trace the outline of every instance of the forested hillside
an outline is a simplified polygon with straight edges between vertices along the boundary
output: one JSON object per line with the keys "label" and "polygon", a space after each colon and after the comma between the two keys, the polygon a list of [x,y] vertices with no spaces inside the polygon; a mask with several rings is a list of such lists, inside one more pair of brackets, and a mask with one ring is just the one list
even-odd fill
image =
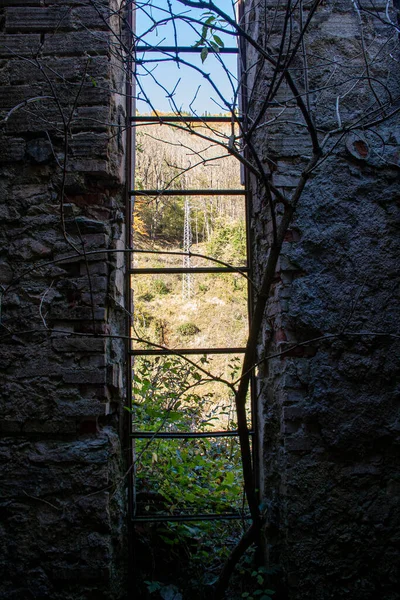
{"label": "forested hillside", "polygon": [[[136,188],[140,190],[153,190],[176,189],[176,196],[162,196],[136,197],[134,205],[134,248],[143,250],[178,251],[183,247],[185,200],[189,206],[189,221],[192,243],[190,252],[206,255],[237,266],[246,264],[246,237],[244,223],[244,197],[224,195],[184,197],[178,193],[183,189],[241,189],[238,161],[228,155],[217,145],[178,129],[163,125],[147,125],[138,127],[136,135]],[[239,274],[207,275],[191,275],[191,297],[182,297],[182,274],[137,276],[134,281],[135,299],[135,324],[138,336],[169,347],[188,347],[240,346],[245,343],[247,332],[246,280]],[[182,256],[171,255],[135,254],[134,267],[182,266]],[[209,260],[191,257],[190,266],[212,266]],[[218,134],[222,137],[229,134],[229,126],[219,127]],[[205,126],[196,130],[208,134]]]}
{"label": "forested hillside", "polygon": [[[144,200],[137,198],[135,208],[135,231],[154,241],[158,240],[181,243],[183,233],[184,199],[179,194],[180,189],[240,189],[240,172],[237,160],[230,156],[219,146],[180,129],[164,125],[146,125],[136,128],[136,189],[177,189],[177,197],[167,198],[158,197]],[[228,225],[239,225],[243,218],[243,203],[240,198],[231,196],[214,196],[212,197],[194,197],[190,198],[191,208],[191,221],[194,243],[209,241],[213,232],[218,228]],[[218,133],[222,139],[229,135],[230,126],[219,126]],[[196,131],[206,136],[209,131],[204,127],[196,127]]]}

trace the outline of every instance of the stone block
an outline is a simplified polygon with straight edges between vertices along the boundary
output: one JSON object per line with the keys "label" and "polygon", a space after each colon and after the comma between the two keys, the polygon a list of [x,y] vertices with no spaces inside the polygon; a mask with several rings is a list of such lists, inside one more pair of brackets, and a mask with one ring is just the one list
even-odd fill
{"label": "stone block", "polygon": [[90,354],[86,353],[79,357],[79,366],[82,368],[106,368],[110,361],[109,355],[104,353],[100,353]]}
{"label": "stone block", "polygon": [[0,162],[4,164],[8,163],[18,162],[24,159],[25,153],[26,144],[24,138],[16,138],[8,136],[1,135],[0,140]]}
{"label": "stone block", "polygon": [[77,132],[81,130],[100,131],[109,130],[111,120],[110,117],[110,111],[109,107],[103,106],[85,106],[83,107],[78,107],[75,112],[71,125],[71,129],[73,132]]}
{"label": "stone block", "polygon": [[107,136],[103,134],[81,133],[74,136],[70,144],[71,152],[73,158],[86,157],[92,159],[96,157],[107,157],[108,140]]}
{"label": "stone block", "polygon": [[95,56],[107,54],[108,50],[109,38],[107,32],[93,32],[84,31],[77,33],[67,33],[61,34],[57,33],[46,38],[43,47],[43,51],[44,55],[76,55],[87,54]]}
{"label": "stone block", "polygon": [[103,252],[96,252],[92,254],[88,253],[85,258],[81,255],[76,255],[68,254],[64,249],[64,252],[55,254],[53,258],[55,262],[61,266],[65,266],[72,265],[76,263],[80,263],[85,264],[85,262],[91,263],[89,262],[105,261],[108,259],[108,255]]}
{"label": "stone block", "polygon": [[69,166],[70,172],[82,172],[88,174],[95,175],[102,178],[107,178],[111,175],[111,171],[109,163],[107,160],[99,158],[100,159],[86,159],[74,158],[69,161]]}
{"label": "stone block", "polygon": [[34,7],[26,7],[24,10],[24,17],[21,19],[21,9],[18,7],[11,7],[6,9],[5,18],[5,27],[7,32],[42,32],[68,30],[72,29],[72,21],[71,12],[68,7],[48,7],[42,6],[38,8]]}
{"label": "stone block", "polygon": [[94,293],[89,291],[85,292],[82,292],[81,297],[82,302],[87,305],[93,305],[97,307],[102,307],[106,306],[107,302],[108,294],[107,289],[99,293]]}
{"label": "stone block", "polygon": [[80,275],[87,276],[88,269],[90,274],[91,275],[107,276],[109,271],[109,267],[108,263],[103,262],[94,262],[87,264],[83,262],[80,266]]}
{"label": "stone block", "polygon": [[72,14],[74,23],[76,27],[82,27],[93,30],[104,29],[102,30],[107,30],[110,16],[110,11],[107,6],[97,4],[96,6],[101,14],[100,16],[98,12],[93,6],[74,8]]}
{"label": "stone block", "polygon": [[80,418],[88,417],[92,416],[97,417],[105,414],[105,404],[96,400],[88,399],[90,400],[82,399],[80,400],[72,401],[65,401],[61,400],[57,402],[57,411],[60,417],[67,419],[79,417]]}
{"label": "stone block", "polygon": [[14,274],[13,270],[10,264],[5,261],[0,261],[0,283],[4,285],[8,285],[12,281]]}
{"label": "stone block", "polygon": [[316,15],[315,22],[319,24],[319,35],[325,40],[332,40],[340,38],[346,38],[350,40],[360,38],[360,28],[357,19],[356,13],[348,11],[344,14],[337,14],[333,13],[328,16],[322,13]]}
{"label": "stone block", "polygon": [[106,369],[72,369],[68,370],[63,370],[63,378],[64,382],[68,384],[87,385],[103,385],[107,383],[107,376]]}
{"label": "stone block", "polygon": [[[59,113],[55,107],[53,101],[46,101],[50,105],[44,112],[44,101],[40,101],[40,105],[37,103],[29,106],[29,112],[25,109],[21,109],[14,113],[7,122],[6,127],[6,131],[11,134],[15,133],[19,134],[27,132],[56,132],[59,134],[62,127],[62,120]],[[108,107],[78,107],[75,112],[71,124],[71,132],[76,133],[81,130],[100,131],[104,131],[109,127],[110,119]],[[65,114],[69,115],[67,108]]]}
{"label": "stone block", "polygon": [[[94,234],[106,232],[107,227],[104,222],[80,216],[78,216],[73,219],[69,220],[66,225],[68,230],[73,232],[74,230],[78,229],[81,234],[85,234],[83,236],[85,243],[90,242],[91,247],[96,247],[103,246],[107,240],[104,236],[96,236],[95,240],[91,239],[95,236],[87,234]],[[99,199],[98,194],[94,198]]]}
{"label": "stone block", "polygon": [[[68,308],[61,306],[51,306],[49,312],[48,318],[51,320],[76,321],[87,321],[89,322],[93,320],[92,308],[84,306],[68,307]],[[103,321],[106,317],[106,310],[103,308],[94,308],[94,319],[97,321]]]}
{"label": "stone block", "polygon": [[308,453],[311,449],[311,440],[305,436],[299,435],[291,436],[285,439],[285,450],[290,453]]}
{"label": "stone block", "polygon": [[52,81],[60,83],[61,81],[76,82],[80,82],[85,72],[88,83],[95,81],[99,86],[108,81],[110,69],[110,64],[106,56],[95,56],[89,59],[85,56],[81,57],[64,57],[56,58],[48,57],[42,66],[44,67],[44,73],[38,68],[33,68],[33,65],[21,59],[14,59],[9,61],[7,69],[10,83],[11,85],[26,84],[30,84],[35,85],[46,80],[45,73]]}
{"label": "stone block", "polygon": [[78,337],[70,336],[68,337],[58,337],[52,339],[52,347],[57,352],[101,353],[105,353],[106,343],[105,339],[90,337]]}
{"label": "stone block", "polygon": [[18,58],[19,56],[24,57],[30,57],[36,54],[40,45],[40,34],[6,34],[0,33],[0,57],[7,57]]}
{"label": "stone block", "polygon": [[118,364],[108,366],[107,371],[107,381],[108,385],[109,385],[115,389],[121,389],[123,384],[123,374],[121,369]]}
{"label": "stone block", "polygon": [[42,107],[50,107],[55,100],[59,101],[64,108],[66,115],[69,107],[78,106],[96,105],[97,106],[108,104],[109,94],[108,90],[104,88],[98,88],[94,86],[89,82],[84,82],[82,87],[82,82],[78,82],[72,83],[68,83],[64,84],[52,83],[52,86],[45,83],[38,85],[5,85],[0,88],[0,109],[8,110],[28,100],[35,99],[35,106],[31,103],[25,107],[30,113],[34,112]]}
{"label": "stone block", "polygon": [[289,421],[299,420],[303,420],[304,419],[306,414],[306,410],[303,407],[299,406],[287,406],[283,408],[283,419]]}
{"label": "stone block", "polygon": [[40,164],[45,164],[49,162],[54,158],[52,144],[46,139],[40,139],[29,140],[27,143],[26,153],[35,163]]}
{"label": "stone block", "polygon": [[43,0],[1,0],[1,5],[2,7],[15,6],[23,7],[30,6],[37,6],[41,5],[42,1]]}
{"label": "stone block", "polygon": [[43,420],[32,418],[27,418],[20,426],[21,431],[26,434],[51,434],[56,435],[75,434],[77,429],[75,421],[71,420],[58,418],[55,420],[47,418]]}

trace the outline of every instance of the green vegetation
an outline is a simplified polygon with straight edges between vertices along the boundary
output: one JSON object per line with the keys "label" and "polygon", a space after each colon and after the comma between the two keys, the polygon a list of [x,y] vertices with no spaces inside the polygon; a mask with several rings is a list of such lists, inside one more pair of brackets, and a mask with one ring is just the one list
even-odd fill
{"label": "green vegetation", "polygon": [[152,284],[155,294],[160,295],[166,295],[170,293],[171,292],[171,288],[164,280],[160,279],[155,279]]}
{"label": "green vegetation", "polygon": [[[135,440],[135,468],[136,514],[146,517],[237,513],[244,517],[240,520],[173,522],[141,522],[136,529],[136,568],[141,577],[139,597],[155,599],[208,600],[212,595],[212,588],[223,565],[248,525],[239,442],[237,437],[213,437],[213,432],[237,429],[234,395],[229,383],[239,377],[241,358],[229,355],[216,355],[189,362],[178,356],[135,359],[132,416],[134,430],[138,432],[198,432],[208,437],[176,439],[151,436]],[[247,316],[247,280],[238,273],[192,274],[192,295],[188,298],[182,296],[182,275],[174,274],[159,275],[141,274],[133,277],[135,304],[133,336],[137,338],[136,347],[145,348],[160,345],[170,348],[231,347],[244,346],[248,335]],[[137,186],[146,189],[160,189],[170,185],[178,190],[176,196],[145,198],[135,200],[135,248],[163,252],[135,255],[135,267],[182,267],[182,256],[163,253],[180,251],[183,239],[185,199],[179,195],[179,188],[209,188],[209,173],[213,175],[221,188],[240,187],[237,164],[232,172],[225,161],[215,165],[205,178],[204,169],[188,168],[187,149],[199,143],[198,137],[185,141],[179,132],[180,147],[170,129],[144,129],[140,131],[146,142],[140,147]],[[190,251],[239,266],[246,265],[246,235],[244,221],[244,203],[241,197],[196,196],[190,199],[190,223],[194,240]],[[254,576],[253,558],[247,557],[242,562],[228,597],[234,600],[242,598],[269,600],[269,594],[261,573]],[[209,260],[191,256],[191,266],[212,266]],[[171,144],[162,145],[163,137]]]}
{"label": "green vegetation", "polygon": [[[236,438],[209,437],[198,439],[147,439],[135,440],[136,511],[138,515],[224,513],[245,511],[239,446]],[[232,393],[221,394],[217,384],[201,374],[198,368],[177,357],[157,357],[153,358],[137,358],[135,366],[132,415],[134,431],[188,431],[211,432],[218,429],[235,427]],[[223,522],[201,521],[192,523],[163,523],[140,526],[137,537],[138,555],[144,560],[139,562],[138,569],[142,575],[142,594],[154,594],[171,585],[184,592],[184,598],[203,599],[209,597],[209,585],[215,578],[215,571],[225,560],[233,543],[241,535],[242,527],[240,522]],[[200,368],[207,369],[212,366],[205,356],[198,361]],[[232,358],[227,368],[234,373],[237,368],[238,359]]]}
{"label": "green vegetation", "polygon": [[206,245],[206,253],[225,262],[235,265],[240,265],[244,263],[246,258],[246,231],[244,221],[238,221],[226,224],[220,219],[216,223],[213,233]]}
{"label": "green vegetation", "polygon": [[180,325],[179,325],[177,329],[179,334],[183,336],[190,336],[195,335],[195,334],[200,332],[200,330],[195,323],[191,322],[187,322]]}

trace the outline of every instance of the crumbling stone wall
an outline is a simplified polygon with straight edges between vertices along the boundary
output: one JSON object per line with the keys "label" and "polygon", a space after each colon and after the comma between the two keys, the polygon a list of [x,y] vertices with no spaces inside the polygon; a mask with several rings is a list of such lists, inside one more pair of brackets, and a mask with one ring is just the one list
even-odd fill
{"label": "crumbling stone wall", "polygon": [[[399,350],[398,257],[400,121],[395,117],[375,124],[369,137],[361,128],[332,137],[337,144],[328,159],[310,176],[284,244],[259,341],[259,359],[266,357],[257,374],[260,435],[261,495],[266,517],[266,560],[280,568],[277,585],[282,598],[318,600],[334,598],[394,600],[399,597],[398,564],[396,557],[399,531],[399,430],[398,419]],[[317,11],[306,42],[309,55],[310,89],[320,88],[318,94],[310,94],[311,111],[322,137],[330,129],[341,129],[335,104],[337,77],[351,56],[353,70],[345,71],[349,79],[363,72],[360,16],[352,2],[324,2]],[[270,120],[269,127],[260,127],[255,143],[265,164],[271,164],[270,177],[276,187],[290,197],[311,154],[311,141],[290,91],[283,85],[265,120]],[[381,101],[385,103],[388,91],[399,98],[398,39],[384,26],[386,3],[368,3],[369,13],[361,15],[367,48],[387,40],[386,51],[373,66],[373,77],[384,76],[387,89],[380,87]],[[247,30],[272,53],[278,54],[274,32],[283,21],[284,2],[247,2]],[[272,238],[271,223],[261,186],[253,179],[252,223],[255,278],[259,278],[265,264]],[[254,118],[266,92],[272,71],[268,65],[256,75],[260,62],[255,51],[248,47],[250,118]],[[342,123],[355,123],[369,106],[371,89],[366,82],[347,95],[340,106]],[[301,65],[298,59],[292,66],[304,94]],[[321,91],[335,61],[338,65],[329,82],[332,88]],[[282,352],[281,357],[267,358]]]}
{"label": "crumbling stone wall", "polygon": [[126,469],[123,412],[125,376],[124,341],[120,336],[126,334],[124,306],[124,253],[119,252],[125,247],[124,212],[124,122],[124,73],[108,26],[119,29],[118,2],[96,2],[98,10],[87,0],[2,0],[0,11],[0,218],[0,297],[1,301],[0,352],[1,393],[0,492],[0,599],[121,599],[126,595]]}

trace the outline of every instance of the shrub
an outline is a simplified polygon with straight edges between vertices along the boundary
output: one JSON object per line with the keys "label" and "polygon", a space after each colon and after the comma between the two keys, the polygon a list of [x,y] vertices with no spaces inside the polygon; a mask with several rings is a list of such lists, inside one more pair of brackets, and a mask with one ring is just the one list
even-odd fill
{"label": "shrub", "polygon": [[187,322],[182,324],[178,326],[177,330],[180,335],[185,336],[191,336],[197,334],[200,330],[195,324],[191,322]]}
{"label": "shrub", "polygon": [[145,293],[139,296],[138,299],[138,300],[146,302],[151,302],[149,301],[153,300],[154,296],[151,292],[145,292]]}
{"label": "shrub", "polygon": [[160,279],[155,279],[152,286],[156,294],[161,295],[166,295],[170,293],[171,292],[171,288],[164,280]]}

